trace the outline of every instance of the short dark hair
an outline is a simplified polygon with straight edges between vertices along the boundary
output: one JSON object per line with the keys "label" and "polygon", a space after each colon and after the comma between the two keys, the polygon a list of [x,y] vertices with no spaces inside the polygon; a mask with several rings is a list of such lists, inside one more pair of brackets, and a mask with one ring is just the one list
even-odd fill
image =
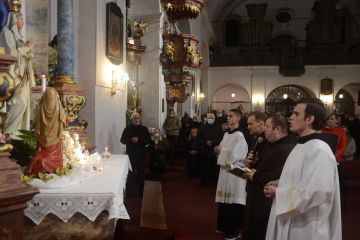
{"label": "short dark hair", "polygon": [[283,133],[287,134],[288,132],[288,122],[286,117],[282,114],[278,112],[274,113],[273,113],[267,116],[266,119],[271,119],[271,121],[273,129],[277,127],[279,127],[281,128]]}
{"label": "short dark hair", "polygon": [[310,117],[311,115],[314,116],[314,121],[311,127],[315,130],[319,130],[322,128],[324,121],[326,113],[325,106],[324,108],[324,104],[320,99],[312,98],[304,98],[299,101],[298,104],[305,104],[305,114],[304,119]]}
{"label": "short dark hair", "polygon": [[262,112],[258,111],[253,111],[255,112],[251,112],[248,116],[249,119],[250,116],[254,116],[255,119],[258,123],[258,121],[262,121],[265,122],[266,118],[266,114]]}
{"label": "short dark hair", "polygon": [[243,114],[241,110],[237,109],[230,109],[229,112],[231,112],[235,113],[235,115],[241,118],[242,118]]}
{"label": "short dark hair", "polygon": [[336,120],[338,120],[340,116],[336,113],[334,112],[329,113],[326,117],[326,119],[330,118],[330,117],[334,116]]}

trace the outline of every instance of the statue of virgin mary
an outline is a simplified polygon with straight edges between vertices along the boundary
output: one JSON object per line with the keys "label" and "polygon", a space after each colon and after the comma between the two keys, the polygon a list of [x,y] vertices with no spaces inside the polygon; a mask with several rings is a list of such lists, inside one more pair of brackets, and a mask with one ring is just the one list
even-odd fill
{"label": "statue of virgin mary", "polygon": [[6,53],[17,57],[17,62],[10,67],[9,74],[14,78],[16,85],[16,91],[14,96],[11,100],[9,114],[7,119],[5,132],[15,139],[18,134],[18,130],[23,129],[30,130],[30,118],[31,88],[35,85],[33,68],[32,65],[32,50],[35,44],[34,38],[26,42],[24,39],[21,31],[24,25],[24,21],[22,13],[20,12],[21,4],[19,0],[10,1],[10,13],[8,16],[6,26],[0,31],[0,46],[4,47]]}

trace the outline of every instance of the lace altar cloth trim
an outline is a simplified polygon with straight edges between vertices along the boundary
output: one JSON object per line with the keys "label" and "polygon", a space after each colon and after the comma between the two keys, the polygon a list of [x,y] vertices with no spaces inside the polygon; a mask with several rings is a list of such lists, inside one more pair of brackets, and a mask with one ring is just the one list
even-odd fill
{"label": "lace altar cloth trim", "polygon": [[87,194],[86,196],[76,195],[69,195],[62,197],[55,195],[48,194],[42,196],[36,195],[32,200],[28,202],[28,208],[24,209],[24,214],[32,220],[37,225],[50,213],[55,215],[65,222],[67,222],[77,211],[87,217],[90,221],[94,221],[99,214],[104,210],[109,212],[109,220],[114,218],[129,219],[129,216],[122,200],[118,197],[111,194]]}
{"label": "lace altar cloth trim", "polygon": [[104,162],[104,169],[100,174],[88,176],[85,181],[78,185],[68,188],[46,189],[40,189],[40,194],[35,195],[32,200],[28,201],[28,207],[24,210],[24,214],[36,224],[40,224],[43,219],[49,214],[52,213],[66,223],[75,213],[80,213],[87,217],[90,221],[94,221],[99,214],[104,211],[109,211],[109,219],[130,219],[126,209],[123,203],[123,193],[125,189],[128,171],[132,168],[127,155],[111,155],[110,159]]}

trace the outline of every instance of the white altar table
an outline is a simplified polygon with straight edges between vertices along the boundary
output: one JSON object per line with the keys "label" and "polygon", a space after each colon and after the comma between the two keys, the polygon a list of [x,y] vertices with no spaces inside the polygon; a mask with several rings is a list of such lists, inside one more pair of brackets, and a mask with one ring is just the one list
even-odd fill
{"label": "white altar table", "polygon": [[123,202],[123,195],[125,188],[128,171],[131,166],[127,155],[111,155],[110,159],[104,160],[104,169],[100,172],[94,174],[90,176],[83,182],[73,187],[52,189],[40,189],[40,193],[34,196],[32,200],[28,202],[28,207],[24,210],[24,214],[36,224],[40,224],[45,217],[50,213],[56,216],[64,222],[67,222],[74,214],[79,213],[87,217],[90,221],[94,221],[102,212],[108,211],[108,220],[113,219],[130,219]]}

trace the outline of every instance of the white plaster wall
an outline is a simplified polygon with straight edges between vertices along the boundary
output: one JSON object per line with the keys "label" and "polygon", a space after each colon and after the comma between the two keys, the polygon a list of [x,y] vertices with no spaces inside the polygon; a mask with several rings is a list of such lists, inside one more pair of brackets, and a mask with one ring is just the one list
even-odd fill
{"label": "white plaster wall", "polygon": [[[249,92],[253,102],[253,108],[258,100],[262,106],[268,94],[277,87],[290,84],[304,87],[318,97],[320,96],[320,80],[325,77],[333,78],[334,93],[336,93],[343,87],[351,83],[360,83],[360,65],[347,65],[327,66],[306,66],[304,75],[297,77],[285,77],[279,74],[277,66],[265,66],[243,67],[212,67],[208,68],[207,88],[209,98],[207,98],[207,104],[210,105],[216,91],[226,85],[231,84],[239,84]],[[255,98],[263,96],[263,100]],[[261,110],[264,110],[263,105]]]}
{"label": "white plaster wall", "polygon": [[[202,58],[202,63],[200,67],[196,72],[195,83],[195,94],[194,98],[189,101],[192,101],[191,108],[188,112],[193,112],[195,115],[209,112],[210,108],[206,100],[209,96],[207,92],[207,70],[206,70],[210,63],[209,60],[209,43],[214,36],[214,33],[210,22],[207,15],[206,9],[203,9],[202,12],[198,18],[190,21],[190,27],[192,35],[199,39],[198,48],[199,53]],[[201,102],[198,101],[198,97],[200,93],[204,93],[205,99]],[[200,106],[200,110],[195,113],[194,108],[195,102]]]}
{"label": "white plaster wall", "polygon": [[125,119],[126,105],[126,91],[119,91],[112,97],[110,93],[112,71],[126,71],[125,38],[125,32],[126,28],[125,13],[126,13],[125,0],[116,1],[120,8],[124,16],[123,26],[124,36],[123,47],[124,51],[123,60],[123,64],[117,65],[112,64],[107,58],[105,54],[106,28],[106,3],[112,1],[96,0],[96,62],[95,66],[88,66],[87,70],[94,68],[96,69],[96,81],[94,86],[87,86],[90,88],[94,88],[95,100],[94,99],[95,119],[95,143],[97,146],[97,151],[102,152],[105,146],[109,146],[110,153],[111,152],[119,154],[124,152],[125,146],[120,143],[120,139],[122,132],[126,125]]}
{"label": "white plaster wall", "polygon": [[[124,16],[124,43],[123,47],[124,51],[123,64],[119,65],[114,65],[105,57],[106,19],[106,3],[111,1],[97,0],[74,0],[74,23],[75,27],[74,36],[75,59],[74,66],[76,79],[79,84],[86,89],[85,95],[87,103],[85,107],[80,113],[80,118],[88,121],[89,125],[87,130],[89,142],[97,145],[97,151],[102,152],[105,146],[109,146],[111,152],[116,153],[123,153],[125,148],[119,141],[125,125],[126,97],[126,92],[117,91],[117,95],[111,96],[110,91],[112,70],[125,71],[125,39],[125,0],[120,0],[116,1],[120,7]],[[49,28],[50,35],[49,39],[53,37],[57,32],[57,16],[56,11],[57,0],[49,0],[51,14]]]}
{"label": "white plaster wall", "polygon": [[[143,20],[149,23],[148,30],[142,38],[142,45],[146,47],[146,51],[142,55],[142,63],[140,66],[140,77],[139,82],[142,83],[139,88],[139,95],[141,100],[142,112],[142,124],[149,127],[161,127],[166,115],[166,107],[165,84],[163,78],[160,62],[160,57],[162,42],[162,35],[163,17],[159,0],[149,0],[145,1],[135,0],[131,2],[131,7],[129,13],[129,18],[132,20]],[[162,112],[162,99],[164,99],[164,112]]]}
{"label": "white plaster wall", "polygon": [[76,32],[79,37],[78,50],[79,54],[77,59],[79,71],[77,82],[86,89],[85,96],[86,100],[86,104],[80,113],[80,119],[84,119],[88,121],[88,127],[86,130],[89,139],[89,143],[95,144],[95,132],[96,128],[95,121],[95,116],[96,112],[95,105],[96,93],[95,95],[96,73],[96,23],[97,21],[96,16],[97,12],[96,9],[97,5],[96,0],[80,0],[81,7],[79,10],[78,18],[81,19]]}

